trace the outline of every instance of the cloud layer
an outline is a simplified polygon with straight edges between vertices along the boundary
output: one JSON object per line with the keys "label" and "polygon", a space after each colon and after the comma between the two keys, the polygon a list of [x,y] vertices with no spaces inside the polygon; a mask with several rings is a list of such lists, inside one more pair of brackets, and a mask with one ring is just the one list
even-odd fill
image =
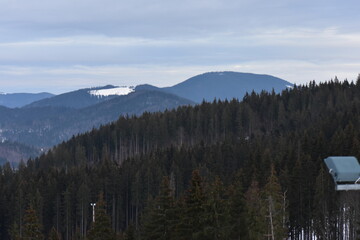
{"label": "cloud layer", "polygon": [[227,70],[271,74],[296,83],[305,83],[314,79],[318,81],[328,80],[336,75],[340,78],[356,79],[360,66],[360,22],[355,20],[360,4],[352,0],[341,3],[335,0],[321,1],[293,1],[277,0],[273,1],[249,0],[236,1],[228,0],[167,1],[159,0],[141,0],[129,1],[107,0],[102,1],[88,0],[55,0],[51,1],[39,0],[30,1],[12,0],[3,0],[0,10],[0,92],[39,91],[48,91],[57,93],[77,88],[109,84],[122,85],[134,85],[142,83],[149,83],[159,86],[170,86],[202,72]]}

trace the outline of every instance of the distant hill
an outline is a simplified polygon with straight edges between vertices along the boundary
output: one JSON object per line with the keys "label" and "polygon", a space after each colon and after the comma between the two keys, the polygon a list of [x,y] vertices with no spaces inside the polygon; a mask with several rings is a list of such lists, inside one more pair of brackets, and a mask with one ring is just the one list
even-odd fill
{"label": "distant hill", "polygon": [[[64,107],[78,109],[90,106],[113,98],[119,96],[118,92],[114,91],[111,92],[110,90],[118,90],[121,88],[110,85],[96,88],[87,88],[65,93],[49,98],[40,100],[32,103],[24,107],[27,108],[42,107]],[[129,88],[123,87],[124,91],[129,91]]]}
{"label": "distant hill", "polygon": [[5,141],[7,142],[0,142],[0,166],[6,163],[6,162],[10,162],[12,166],[17,166],[20,161],[22,160],[26,161],[30,158],[34,158],[40,154],[40,151],[39,151],[32,147],[26,146],[25,145],[13,142],[9,142]]}
{"label": "distant hill", "polygon": [[253,91],[259,93],[264,90],[271,92],[273,88],[275,92],[278,93],[290,86],[294,86],[289,82],[273,76],[248,73],[230,72],[211,72],[195,76],[185,81],[171,87],[163,88],[161,89],[163,90],[191,100],[198,103],[202,102],[203,99],[210,102],[215,99],[227,99],[229,100],[235,98],[242,100],[247,91],[249,94]]}
{"label": "distant hill", "polygon": [[0,93],[0,105],[10,108],[22,107],[35,101],[37,101],[48,98],[53,97],[54,95],[50,93],[42,92],[44,93]]}
{"label": "distant hill", "polygon": [[40,148],[46,148],[51,147],[79,133],[85,132],[100,126],[116,120],[121,116],[132,115],[140,115],[145,112],[152,112],[163,111],[167,109],[173,109],[183,105],[188,105],[195,104],[191,101],[168,93],[156,91],[137,91],[126,95],[120,96],[116,96],[110,99],[81,109],[77,109],[66,107],[56,107],[52,106],[42,107],[29,107],[18,109],[11,109],[0,106],[0,138],[18,142]]}
{"label": "distant hill", "polygon": [[145,112],[154,112],[172,109],[185,105],[199,104],[202,100],[211,101],[215,99],[242,99],[246,92],[254,91],[259,93],[263,90],[279,92],[293,85],[287,81],[271,76],[246,73],[228,72],[212,72],[202,74],[189,79],[172,87],[160,88],[146,84],[134,87],[117,87],[110,85],[102,87],[82,89],[35,101],[21,108],[12,108],[0,106],[0,141],[6,140],[40,148],[49,148],[76,135],[109,123],[116,120],[121,116],[140,115]]}

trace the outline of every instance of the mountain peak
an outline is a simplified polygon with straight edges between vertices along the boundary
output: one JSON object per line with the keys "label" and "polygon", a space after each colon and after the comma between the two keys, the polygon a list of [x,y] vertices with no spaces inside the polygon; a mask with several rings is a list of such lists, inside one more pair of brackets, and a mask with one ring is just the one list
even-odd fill
{"label": "mountain peak", "polygon": [[241,99],[245,96],[246,92],[250,92],[254,91],[260,93],[262,90],[269,91],[273,90],[278,93],[292,85],[290,82],[284,80],[270,75],[225,71],[223,72],[211,72],[205,73],[192,77],[185,81],[176,85],[164,89],[164,90],[199,103],[203,100],[212,101],[215,99],[232,99],[234,98]]}

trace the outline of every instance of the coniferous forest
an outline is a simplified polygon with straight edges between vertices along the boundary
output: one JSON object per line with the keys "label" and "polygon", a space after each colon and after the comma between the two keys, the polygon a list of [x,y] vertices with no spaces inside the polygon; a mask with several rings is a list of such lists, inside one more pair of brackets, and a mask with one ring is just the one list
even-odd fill
{"label": "coniferous forest", "polygon": [[[279,94],[274,92],[248,93],[242,101],[236,100],[205,102],[196,106],[186,106],[162,113],[146,113],[139,117],[132,116],[122,117],[113,123],[72,138],[39,157],[20,164],[18,169],[13,169],[7,164],[0,168],[0,239],[89,239],[149,240],[242,239],[358,239],[360,235],[360,192],[335,192],[333,182],[323,162],[325,157],[349,155],[360,158],[360,77],[356,83],[335,80],[318,84],[312,82],[305,86],[296,86]],[[96,203],[94,224],[91,203]]]}

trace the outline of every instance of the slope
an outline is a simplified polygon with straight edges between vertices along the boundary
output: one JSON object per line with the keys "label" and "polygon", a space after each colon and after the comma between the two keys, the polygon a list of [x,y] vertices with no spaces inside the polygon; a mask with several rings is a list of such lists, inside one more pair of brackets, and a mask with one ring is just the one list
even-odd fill
{"label": "slope", "polygon": [[231,72],[211,72],[195,76],[183,82],[168,88],[163,88],[163,90],[191,100],[200,104],[201,100],[212,101],[215,99],[226,99],[230,100],[236,98],[241,100],[247,92],[250,93],[254,91],[259,94],[263,90],[270,92],[273,90],[278,93],[285,89],[293,84],[282,79],[268,75],[262,75],[249,73]]}
{"label": "slope", "polygon": [[100,91],[98,90],[109,90],[117,88],[111,85],[108,85],[103,87],[91,88],[81,89],[65,93],[49,98],[34,102],[25,106],[25,108],[46,107],[64,107],[78,109],[86,107],[100,103],[108,100],[118,96],[118,95],[114,94],[110,95],[98,95],[95,93]]}
{"label": "slope", "polygon": [[54,96],[53,94],[49,93],[12,93],[8,94],[0,93],[0,105],[10,108],[13,108],[22,107],[31,103],[35,101],[40,101],[38,100],[49,98]]}
{"label": "slope", "polygon": [[0,137],[9,140],[40,148],[48,148],[70,138],[74,135],[84,132],[116,120],[121,116],[130,115],[140,115],[144,112],[150,112],[163,111],[167,109],[172,109],[182,105],[194,104],[190,101],[171,94],[154,91],[137,91],[128,95],[112,97],[112,98],[94,105],[80,109],[75,109],[64,107],[55,107],[51,106],[43,107],[29,107],[18,109],[0,108]]}

